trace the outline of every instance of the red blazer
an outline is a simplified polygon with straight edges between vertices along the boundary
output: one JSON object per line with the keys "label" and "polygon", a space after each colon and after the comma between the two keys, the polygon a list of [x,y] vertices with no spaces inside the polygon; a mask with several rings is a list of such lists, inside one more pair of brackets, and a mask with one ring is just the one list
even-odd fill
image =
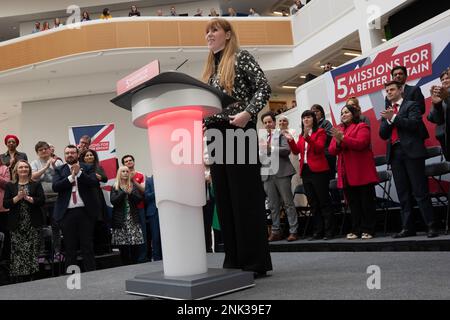
{"label": "red blazer", "polygon": [[293,140],[289,141],[289,143],[291,150],[295,155],[300,154],[300,175],[301,175],[304,163],[305,140],[308,144],[307,157],[307,163],[312,172],[321,172],[328,171],[329,167],[328,162],[325,156],[325,146],[327,138],[326,131],[320,127],[317,131],[312,133],[312,135],[304,138],[301,134],[297,143]]}
{"label": "red blazer", "polygon": [[338,187],[343,188],[346,186],[360,186],[378,183],[378,178],[375,165],[373,152],[372,152],[370,144],[370,129],[367,124],[363,123],[352,124],[347,127],[340,125],[340,129],[344,131],[344,138],[339,147],[337,145],[335,138],[332,139],[329,148],[329,153],[338,156],[337,168],[338,176]]}

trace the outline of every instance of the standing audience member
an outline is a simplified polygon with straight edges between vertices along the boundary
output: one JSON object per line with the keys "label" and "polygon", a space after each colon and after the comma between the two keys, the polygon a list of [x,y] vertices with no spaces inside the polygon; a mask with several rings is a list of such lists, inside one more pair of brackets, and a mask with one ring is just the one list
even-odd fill
{"label": "standing audience member", "polygon": [[141,16],[141,13],[138,11],[136,6],[134,5],[132,5],[129,13],[129,17],[136,16]]}
{"label": "standing audience member", "polygon": [[78,243],[80,244],[81,252],[85,271],[91,271],[95,270],[95,259],[93,245],[93,239],[94,227],[99,208],[93,190],[98,187],[98,181],[95,175],[94,168],[78,161],[78,150],[76,146],[72,145],[68,145],[64,150],[65,164],[55,169],[55,176],[53,180],[53,190],[57,192],[58,196],[54,209],[55,218],[60,224],[63,234],[66,253],[66,268],[71,265],[77,265],[77,255]]}
{"label": "standing audience member", "polygon": [[394,180],[401,207],[402,227],[402,231],[394,235],[394,238],[401,238],[415,235],[416,233],[412,213],[413,208],[412,203],[412,196],[416,200],[423,218],[428,228],[428,232],[427,236],[430,238],[438,236],[434,228],[433,214],[433,210],[429,196],[427,180],[425,176],[425,159],[427,154],[425,148],[423,135],[419,133],[423,125],[421,111],[418,103],[413,101],[402,98],[402,84],[396,81],[392,81],[385,84],[387,97],[390,102],[390,106],[381,113],[381,122],[379,134],[382,139],[387,141],[387,159],[391,166]]}
{"label": "standing audience member", "polygon": [[[145,191],[145,178],[144,174],[135,170],[135,158],[131,155],[124,155],[121,160],[122,165],[128,167],[133,185],[143,194]],[[139,251],[138,262],[140,263],[148,261],[147,253],[146,228],[145,205],[143,199],[137,205],[138,212],[141,230],[142,230],[144,237],[144,243],[140,246]]]}
{"label": "standing audience member", "polygon": [[10,175],[9,168],[0,161],[0,232],[4,234],[3,251],[0,256],[0,261],[6,260],[9,255],[10,251],[9,232],[7,226],[9,209],[4,208],[3,203],[5,189],[6,185],[10,180]]}
{"label": "standing audience member", "polygon": [[195,16],[203,16],[203,12],[202,9],[198,8],[197,7],[196,14],[193,15]]}
{"label": "standing audience member", "polygon": [[84,136],[80,137],[79,142],[77,147],[78,149],[78,153],[80,154],[89,149],[91,143],[91,139],[90,136],[86,135],[82,135]]}
{"label": "standing audience member", "polygon": [[376,202],[375,185],[378,181],[373,154],[371,150],[370,135],[370,129],[366,123],[359,121],[360,112],[355,106],[347,105],[341,109],[341,124],[336,128],[332,128],[333,138],[329,149],[331,154],[338,156],[338,188],[343,189],[351,211],[352,221],[352,231],[347,235],[347,239],[352,240],[361,236],[362,239],[371,239],[375,235],[376,219]]}
{"label": "standing audience member", "polygon": [[259,151],[261,161],[265,170],[261,175],[264,185],[264,189],[268,197],[272,220],[272,226],[271,233],[268,239],[269,242],[282,240],[283,236],[280,224],[280,217],[281,199],[284,204],[285,212],[288,219],[289,227],[289,232],[288,241],[293,241],[298,240],[297,232],[298,226],[298,219],[297,214],[293,200],[291,185],[292,176],[296,173],[289,157],[291,150],[285,136],[280,134],[280,131],[275,130],[275,115],[270,112],[262,115],[261,120],[267,132],[267,136],[260,145]]}
{"label": "standing audience member", "polygon": [[33,28],[32,32],[33,34],[41,31],[41,27],[40,22],[35,22],[34,28]]}
{"label": "standing audience member", "polygon": [[[148,219],[150,235],[151,247],[151,255],[149,255],[153,261],[157,261],[162,260],[163,256],[162,255],[161,240],[159,218],[158,208],[157,210],[155,195],[153,176],[146,178],[145,186],[144,199],[145,204],[146,208],[146,215]],[[146,243],[149,243],[148,239]]]}
{"label": "standing audience member", "polygon": [[[220,164],[216,162],[211,165],[211,174],[216,193],[216,200],[225,252],[224,268],[234,268],[254,272],[255,277],[264,276],[266,272],[272,270],[272,266],[267,237],[267,230],[264,201],[265,196],[260,174],[261,165],[252,163],[251,159],[257,160],[258,154],[247,139],[239,157],[243,156],[246,160],[244,164],[238,164],[236,151],[232,164],[223,162]],[[227,20],[220,18],[212,18],[206,26],[206,40],[208,44],[209,53],[203,75],[203,81],[214,87],[231,95],[239,102],[226,107],[222,112],[205,119],[205,128],[219,130],[224,138],[222,154],[226,154],[227,139],[228,133],[243,132],[257,139],[256,126],[258,113],[266,104],[270,96],[271,90],[264,73],[254,58],[248,51],[240,49],[235,31]],[[237,149],[233,139],[227,143]]]}
{"label": "standing audience member", "polygon": [[137,204],[143,200],[143,196],[134,183],[131,182],[131,174],[129,168],[125,166],[121,166],[118,170],[115,184],[111,191],[110,200],[113,206],[112,223],[112,244],[119,247],[123,265],[134,264],[138,262],[139,250],[139,245],[144,244],[144,238],[139,219]]}
{"label": "standing audience member", "polygon": [[94,168],[95,174],[99,184],[96,188],[92,189],[95,193],[96,199],[98,203],[99,209],[94,228],[94,253],[99,254],[109,253],[110,244],[111,242],[109,230],[107,223],[108,218],[107,207],[103,192],[100,186],[100,183],[106,183],[108,179],[104,170],[100,164],[97,152],[91,149],[83,151],[80,155],[80,162],[90,165]]}
{"label": "standing audience member", "polygon": [[[402,66],[395,66],[391,71],[392,80],[400,83],[401,87],[402,95],[402,99],[408,101],[413,101],[418,103],[419,110],[422,116],[425,112],[425,100],[420,88],[421,87],[415,86],[411,86],[406,84],[407,78],[408,76],[406,67]],[[391,103],[386,95],[385,104],[386,108],[390,107]]]}
{"label": "standing audience member", "polygon": [[362,115],[362,112],[361,107],[359,103],[359,100],[355,97],[351,97],[346,101],[346,105],[349,105],[354,106],[359,114],[359,119],[362,123],[363,122],[369,126],[369,130],[370,128],[370,120],[366,116]]}
{"label": "standing audience member", "polygon": [[325,118],[325,112],[322,106],[315,103],[310,109],[315,113],[316,118],[318,122],[318,127],[324,129],[326,133],[327,137],[325,147],[325,154],[329,165],[330,171],[330,180],[335,179],[336,175],[336,156],[329,154],[329,147],[332,137],[332,129],[333,127],[330,121]]}
{"label": "standing audience member", "polygon": [[236,17],[237,15],[237,13],[233,7],[229,7],[228,10],[228,16],[232,17]]}
{"label": "standing audience member", "polygon": [[171,6],[170,11],[170,16],[177,16],[176,10],[175,6]]}
{"label": "standing audience member", "polygon": [[38,159],[31,162],[32,174],[32,180],[41,183],[46,199],[46,210],[50,221],[49,222],[52,227],[52,237],[56,259],[60,259],[61,244],[60,229],[53,215],[55,203],[57,198],[57,193],[53,190],[52,185],[56,167],[63,165],[63,161],[50,157],[50,148],[47,142],[43,141],[39,141],[35,146],[35,149]]}
{"label": "standing audience member", "polygon": [[100,15],[100,19],[105,19],[103,20],[111,19],[112,17],[108,8],[104,8],[102,14]]}
{"label": "standing audience member", "polygon": [[19,160],[14,167],[12,175],[12,182],[7,183],[3,201],[3,205],[6,209],[10,209],[8,216],[8,227],[10,232],[11,242],[10,276],[17,277],[19,281],[24,281],[23,276],[30,276],[39,271],[38,258],[40,241],[39,240],[40,229],[43,224],[43,217],[41,207],[45,202],[45,196],[40,182],[34,182],[31,178],[32,173],[31,167],[26,160]]}
{"label": "standing audience member", "polygon": [[323,74],[325,74],[325,73],[330,71],[333,70],[333,66],[332,63],[329,62],[325,64],[323,68]]}
{"label": "standing audience member", "polygon": [[55,148],[53,144],[49,143],[49,149],[51,157],[56,160],[60,160],[62,163],[62,159],[55,154]]}
{"label": "standing audience member", "polygon": [[300,154],[300,175],[302,178],[304,188],[310,205],[314,223],[314,232],[311,240],[323,239],[328,240],[334,236],[334,214],[331,200],[329,192],[329,166],[325,154],[325,146],[327,138],[325,130],[319,127],[315,113],[309,110],[302,112],[302,132],[297,143],[295,143],[294,138],[288,133],[284,133],[294,154]]}
{"label": "standing audience member", "polygon": [[24,160],[28,161],[28,159],[26,153],[24,153],[17,151],[17,148],[20,142],[17,136],[13,135],[8,135],[4,137],[4,142],[8,149],[5,153],[1,155],[1,160],[5,165],[9,167],[10,173],[11,174],[14,167],[18,160]]}
{"label": "standing audience member", "polygon": [[429,121],[436,124],[435,134],[436,138],[440,143],[445,157],[447,161],[450,161],[450,144],[448,140],[450,133],[450,127],[449,123],[450,119],[450,101],[449,97],[450,89],[450,81],[449,68],[440,74],[441,86],[431,86],[430,93],[432,101],[432,107],[428,116]]}

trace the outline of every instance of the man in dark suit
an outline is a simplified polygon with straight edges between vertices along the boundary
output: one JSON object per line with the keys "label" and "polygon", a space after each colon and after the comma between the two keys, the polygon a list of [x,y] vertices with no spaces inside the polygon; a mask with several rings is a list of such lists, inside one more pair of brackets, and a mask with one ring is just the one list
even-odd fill
{"label": "man in dark suit", "polygon": [[402,98],[402,84],[396,81],[392,81],[385,84],[386,91],[390,104],[381,114],[382,119],[379,134],[382,139],[387,141],[387,158],[392,167],[393,175],[401,207],[402,227],[402,231],[394,236],[394,238],[400,238],[415,235],[414,225],[412,219],[412,205],[411,200],[414,195],[423,218],[428,228],[428,237],[436,237],[437,234],[433,227],[433,210],[428,192],[428,187],[424,173],[426,152],[423,136],[417,134],[423,124],[420,108],[417,102],[409,101]]}
{"label": "man in dark suit", "polygon": [[[402,92],[402,96],[404,100],[417,102],[421,115],[425,114],[425,99],[421,91],[420,87],[416,86],[411,86],[406,84],[407,76],[408,76],[406,67],[402,66],[395,66],[391,71],[392,80],[400,83],[402,87],[401,86]],[[391,104],[387,96],[385,99],[385,104],[386,108],[392,105]]]}
{"label": "man in dark suit", "polygon": [[57,222],[59,222],[63,233],[66,255],[66,267],[77,264],[77,250],[79,241],[85,271],[90,271],[95,270],[95,259],[93,245],[93,234],[95,221],[99,207],[93,190],[98,184],[94,170],[91,166],[78,162],[78,148],[74,145],[69,145],[65,148],[64,153],[66,164],[56,168],[52,185],[53,189],[58,195],[54,211],[54,216]]}

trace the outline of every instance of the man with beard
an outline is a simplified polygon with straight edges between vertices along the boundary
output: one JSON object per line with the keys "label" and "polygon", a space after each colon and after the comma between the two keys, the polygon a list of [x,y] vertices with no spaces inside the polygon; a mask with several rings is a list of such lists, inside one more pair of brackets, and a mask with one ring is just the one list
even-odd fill
{"label": "man with beard", "polygon": [[66,255],[66,267],[77,264],[77,250],[79,241],[85,271],[90,271],[95,270],[95,261],[93,245],[93,237],[94,227],[98,206],[93,189],[99,185],[93,167],[85,164],[78,161],[78,148],[74,145],[69,145],[65,148],[64,153],[66,164],[56,168],[52,186],[54,191],[58,193],[54,214],[56,221],[60,223],[64,239]]}

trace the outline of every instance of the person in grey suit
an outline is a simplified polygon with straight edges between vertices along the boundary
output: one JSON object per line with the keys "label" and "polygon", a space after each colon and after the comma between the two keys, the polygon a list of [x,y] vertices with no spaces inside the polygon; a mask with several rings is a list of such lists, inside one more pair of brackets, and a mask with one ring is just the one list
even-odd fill
{"label": "person in grey suit", "polygon": [[412,196],[416,200],[425,223],[428,227],[428,237],[436,237],[437,233],[434,229],[433,210],[429,196],[427,181],[425,177],[425,164],[426,150],[424,144],[424,139],[422,135],[418,133],[423,123],[420,108],[418,103],[406,100],[402,98],[401,82],[392,81],[385,84],[387,96],[392,105],[380,114],[382,118],[379,134],[382,139],[387,141],[387,159],[392,167],[393,176],[401,208],[402,228],[401,232],[394,235],[394,238],[401,238],[416,235],[412,215],[412,211],[413,207],[411,202]]}
{"label": "person in grey suit", "polygon": [[297,233],[298,223],[297,213],[295,208],[291,186],[291,181],[292,177],[296,172],[290,160],[289,156],[291,152],[289,145],[285,136],[280,134],[280,130],[275,130],[275,115],[270,112],[261,115],[261,120],[267,132],[266,137],[260,143],[260,158],[263,165],[262,172],[262,179],[265,191],[268,197],[272,220],[272,231],[268,241],[278,241],[283,239],[280,227],[280,212],[281,200],[283,201],[289,224],[289,234],[288,241],[294,241],[298,239]]}
{"label": "person in grey suit", "polygon": [[433,86],[430,90],[431,97],[432,101],[432,107],[429,114],[427,118],[430,122],[436,124],[435,134],[436,138],[440,143],[446,160],[450,162],[450,146],[448,142],[448,139],[450,131],[450,126],[448,123],[448,119],[450,119],[450,80],[449,69],[447,69],[441,73],[440,78],[441,82],[441,86]]}

